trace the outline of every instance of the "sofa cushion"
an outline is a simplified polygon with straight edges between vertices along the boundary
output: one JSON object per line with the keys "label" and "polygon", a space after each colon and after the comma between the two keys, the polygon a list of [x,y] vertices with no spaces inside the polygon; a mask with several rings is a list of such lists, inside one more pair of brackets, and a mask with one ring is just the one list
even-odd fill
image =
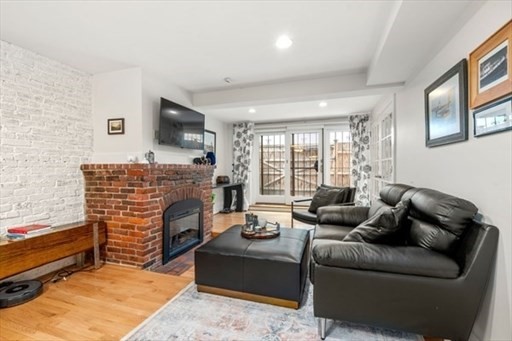
{"label": "sofa cushion", "polygon": [[297,219],[304,222],[308,222],[311,224],[316,224],[317,222],[317,215],[308,211],[304,210],[296,210],[292,211],[292,219]]}
{"label": "sofa cushion", "polygon": [[319,208],[317,211],[318,221],[319,224],[333,224],[354,227],[358,225],[362,222],[368,219],[368,214],[369,208],[361,206],[327,206]]}
{"label": "sofa cushion", "polygon": [[374,215],[367,220],[356,227],[344,238],[344,241],[375,243],[387,243],[396,244],[399,231],[404,225],[408,213],[410,201],[408,200],[399,202],[395,207],[383,207]]}
{"label": "sofa cushion", "polygon": [[319,207],[326,206],[334,204],[343,202],[349,190],[348,188],[329,188],[320,186],[317,190],[313,197],[310,205],[308,211],[312,213],[316,213],[316,212]]}
{"label": "sofa cushion", "polygon": [[314,233],[314,240],[322,239],[342,241],[349,232],[353,230],[353,227],[348,226],[336,225],[324,224],[320,224],[316,226]]}
{"label": "sofa cushion", "polygon": [[403,184],[391,184],[385,186],[380,190],[379,195],[381,200],[387,204],[393,206],[397,205],[401,200],[403,195],[409,190],[413,188],[413,187]]}
{"label": "sofa cushion", "polygon": [[459,198],[437,191],[429,189],[420,189],[410,196],[411,204],[410,212],[411,220],[410,240],[411,244],[416,245],[444,253],[451,253],[454,249],[458,241],[464,232],[471,224],[475,215],[478,210],[476,206],[469,201]]}
{"label": "sofa cushion", "polygon": [[351,187],[342,187],[334,186],[323,184],[321,184],[320,187],[331,189],[344,189],[344,193],[343,198],[339,197],[341,203],[344,203],[353,202],[356,190],[355,188]]}
{"label": "sofa cushion", "polygon": [[460,273],[460,269],[457,263],[451,258],[447,256],[421,247],[413,246],[394,246],[379,244],[373,244],[353,242],[339,242],[331,241],[330,243],[326,243],[314,245],[312,249],[312,257],[315,263],[326,266],[366,270],[432,277],[453,279],[458,277]]}

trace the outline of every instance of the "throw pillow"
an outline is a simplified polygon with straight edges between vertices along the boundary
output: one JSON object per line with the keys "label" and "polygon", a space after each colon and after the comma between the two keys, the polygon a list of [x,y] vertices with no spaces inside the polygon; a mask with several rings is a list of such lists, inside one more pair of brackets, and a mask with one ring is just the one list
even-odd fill
{"label": "throw pillow", "polygon": [[316,213],[317,209],[321,207],[343,202],[343,200],[346,195],[347,188],[333,188],[319,187],[313,197],[310,205],[308,211],[312,213]]}
{"label": "throw pillow", "polygon": [[409,209],[410,200],[400,201],[395,207],[383,207],[376,212],[373,216],[353,229],[342,241],[375,243],[394,243],[396,238],[392,238],[397,236],[407,217]]}

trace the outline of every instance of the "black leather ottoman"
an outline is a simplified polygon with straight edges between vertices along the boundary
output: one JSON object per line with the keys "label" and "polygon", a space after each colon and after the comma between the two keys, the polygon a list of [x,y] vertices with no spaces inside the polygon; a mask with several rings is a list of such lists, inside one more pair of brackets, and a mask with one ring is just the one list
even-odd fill
{"label": "black leather ottoman", "polygon": [[195,252],[195,279],[198,291],[206,292],[261,302],[289,307],[298,308],[302,299],[308,269],[310,240],[308,230],[281,228],[281,235],[275,239],[261,240],[251,240],[241,237],[241,225],[235,225],[199,248]]}

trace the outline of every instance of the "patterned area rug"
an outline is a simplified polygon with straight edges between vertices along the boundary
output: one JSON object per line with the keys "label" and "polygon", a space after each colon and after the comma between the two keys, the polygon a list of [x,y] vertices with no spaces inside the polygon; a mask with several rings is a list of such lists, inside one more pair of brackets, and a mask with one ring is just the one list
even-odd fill
{"label": "patterned area rug", "polygon": [[[293,341],[302,340],[319,340],[317,322],[313,315],[312,292],[309,285],[306,289],[308,293],[305,297],[305,301],[298,310],[197,292],[193,282],[179,294],[122,339],[124,341],[147,340],[256,340],[274,341],[287,340]],[[386,330],[365,325],[353,324],[345,322],[336,322],[332,324],[328,323],[327,340],[341,340],[360,341],[375,340],[381,341],[404,340],[424,340],[421,336],[390,330]]]}

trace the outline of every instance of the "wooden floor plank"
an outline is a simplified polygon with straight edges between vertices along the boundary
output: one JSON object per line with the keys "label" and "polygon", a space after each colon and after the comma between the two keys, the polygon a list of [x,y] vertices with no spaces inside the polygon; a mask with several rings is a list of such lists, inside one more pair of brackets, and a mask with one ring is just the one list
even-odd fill
{"label": "wooden floor plank", "polygon": [[0,340],[113,340],[121,338],[158,309],[191,282],[190,278],[167,275],[114,265],[106,265],[95,272],[77,272],[64,281],[45,284],[45,289],[42,295],[32,301],[18,306],[0,310]]}

